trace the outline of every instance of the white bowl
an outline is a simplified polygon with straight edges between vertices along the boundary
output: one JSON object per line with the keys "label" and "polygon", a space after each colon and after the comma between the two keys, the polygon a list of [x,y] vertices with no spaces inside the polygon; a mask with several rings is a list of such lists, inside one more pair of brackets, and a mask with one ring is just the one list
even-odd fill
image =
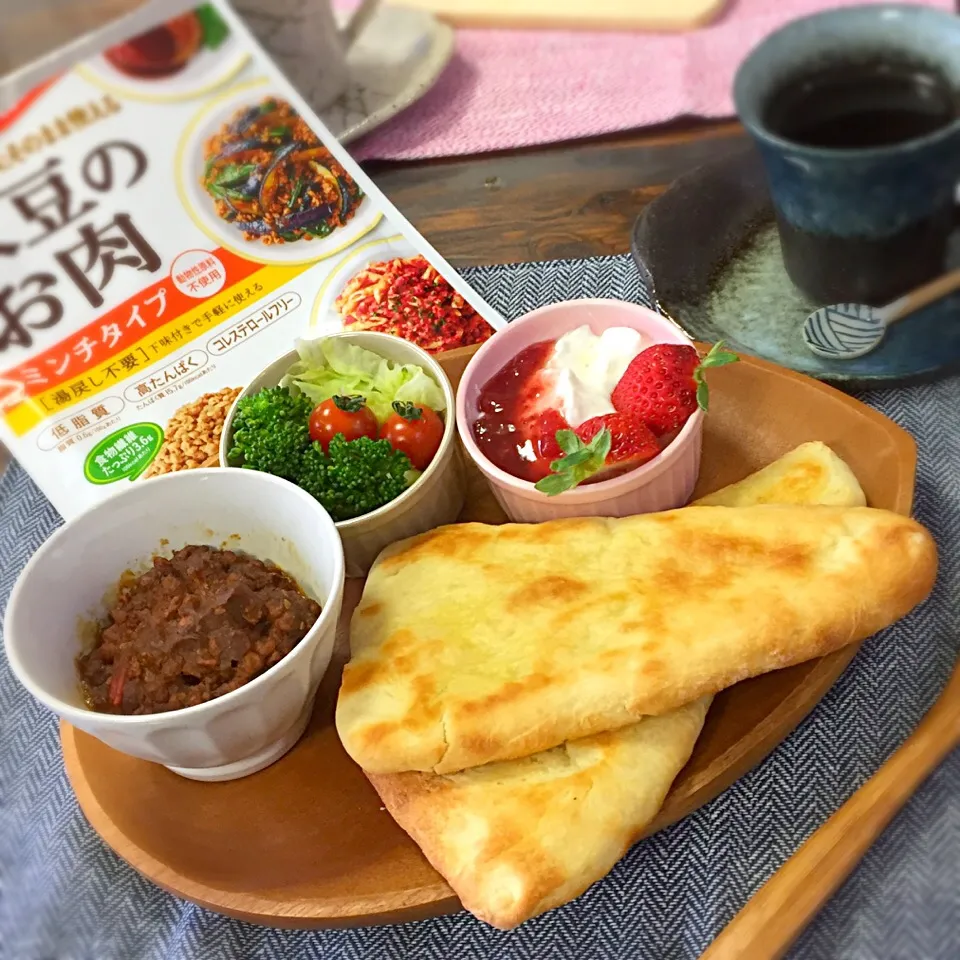
{"label": "white bowl", "polygon": [[[347,576],[364,577],[381,550],[392,543],[456,521],[464,505],[464,479],[456,443],[455,396],[450,381],[436,359],[417,346],[403,339],[386,334],[363,331],[330,335],[399,363],[419,365],[438,384],[443,392],[446,408],[443,414],[445,426],[439,450],[427,468],[412,486],[397,498],[374,511],[353,519],[336,523],[344,548]],[[251,381],[240,394],[225,419],[220,442],[220,464],[225,467],[229,464],[227,455],[233,444],[233,422],[238,403],[245,397],[260,390],[276,386],[299,357],[295,350],[273,362]]]}
{"label": "white bowl", "polygon": [[[31,694],[65,720],[121,752],[161,764],[188,778],[211,781],[234,779],[254,773],[278,759],[296,743],[307,724],[318,685],[330,662],[342,602],[344,571],[342,545],[331,518],[314,499],[287,481],[253,471],[209,469],[174,473],[138,483],[80,515],[50,537],[27,564],[12,591],[4,622],[5,652],[12,671]],[[80,626],[105,616],[105,599],[125,571],[146,569],[157,554],[167,555],[191,543],[243,550],[263,561],[272,561],[295,579],[303,591],[323,606],[321,616],[299,644],[281,661],[244,686],[201,705],[152,715],[122,716],[91,711],[82,701],[75,661],[81,650]]]}

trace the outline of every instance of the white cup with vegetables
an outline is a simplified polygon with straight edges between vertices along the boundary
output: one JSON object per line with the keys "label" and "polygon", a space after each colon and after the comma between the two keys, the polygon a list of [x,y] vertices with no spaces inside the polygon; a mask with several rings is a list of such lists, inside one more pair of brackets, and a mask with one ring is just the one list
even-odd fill
{"label": "white cup with vegetables", "polygon": [[225,420],[220,446],[220,466],[254,469],[288,479],[314,496],[330,514],[342,539],[348,576],[364,576],[385,545],[456,520],[464,503],[463,476],[456,449],[455,404],[452,386],[436,359],[406,340],[380,333],[356,332],[297,342],[296,349],[274,361],[245,387]]}

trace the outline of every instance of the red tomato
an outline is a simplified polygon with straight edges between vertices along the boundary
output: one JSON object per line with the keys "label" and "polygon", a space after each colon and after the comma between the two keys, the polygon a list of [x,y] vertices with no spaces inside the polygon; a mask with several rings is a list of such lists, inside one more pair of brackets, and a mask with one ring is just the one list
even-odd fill
{"label": "red tomato", "polygon": [[321,444],[326,453],[331,439],[338,434],[342,434],[345,440],[350,441],[363,437],[377,439],[379,427],[378,422],[374,414],[366,404],[364,398],[359,396],[335,396],[319,404],[312,413],[309,422],[309,432],[311,439]]}
{"label": "red tomato", "polygon": [[393,448],[406,454],[414,468],[422,471],[427,467],[439,449],[444,431],[444,422],[436,412],[428,407],[417,406],[411,403],[395,402],[392,405],[395,412],[386,419],[380,430],[380,437],[389,441]]}

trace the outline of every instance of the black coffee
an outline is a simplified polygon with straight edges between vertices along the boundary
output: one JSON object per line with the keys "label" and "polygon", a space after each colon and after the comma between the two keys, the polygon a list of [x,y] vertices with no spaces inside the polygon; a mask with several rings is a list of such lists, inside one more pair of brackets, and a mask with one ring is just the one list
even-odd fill
{"label": "black coffee", "polygon": [[941,74],[927,66],[887,60],[827,64],[793,78],[774,93],[765,112],[765,122],[771,131],[798,144],[830,148],[868,148],[895,144],[927,135],[951,123],[958,115],[960,105],[949,83]]}

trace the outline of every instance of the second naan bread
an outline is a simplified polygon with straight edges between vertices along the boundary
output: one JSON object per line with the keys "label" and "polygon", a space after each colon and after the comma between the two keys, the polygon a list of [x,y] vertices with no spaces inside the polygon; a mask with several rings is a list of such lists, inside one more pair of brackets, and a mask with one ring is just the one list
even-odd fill
{"label": "second naan bread", "polygon": [[802,444],[772,463],[735,484],[723,488],[696,501],[697,505],[718,505],[731,507],[752,506],[767,504],[796,505],[866,506],[866,498],[851,468],[825,444],[818,440]]}
{"label": "second naan bread", "polygon": [[477,767],[447,776],[415,772],[368,776],[390,814],[417,843],[436,870],[446,879],[466,909],[493,926],[506,930],[553,907],[572,900],[607,873],[658,814],[673,781],[688,760],[702,728],[712,697],[705,697],[679,709],[617,730],[577,740],[530,757]]}
{"label": "second naan bread", "polygon": [[[413,772],[368,776],[389,812],[421,848],[428,860],[447,880],[465,908],[492,925],[505,930],[576,897],[604,876],[655,819],[675,778],[687,762],[701,730],[711,698],[707,697],[658,717],[647,718],[622,729],[579,740],[531,757],[483,766],[448,775]],[[862,490],[847,465],[823,444],[806,444],[757,473],[710,496],[715,505],[750,505],[750,500],[852,506],[865,503]]]}
{"label": "second naan bread", "polygon": [[867,507],[696,507],[622,519],[586,518],[537,524],[466,524],[444,527],[385,549],[372,569],[351,625],[351,659],[344,671],[337,709],[337,728],[346,750],[363,769],[380,773],[420,770],[442,773],[537,753],[569,740],[623,727],[648,715],[659,715],[751,676],[817,657],[869,636],[903,616],[930,593],[936,570],[936,547],[926,530],[909,518]]}

